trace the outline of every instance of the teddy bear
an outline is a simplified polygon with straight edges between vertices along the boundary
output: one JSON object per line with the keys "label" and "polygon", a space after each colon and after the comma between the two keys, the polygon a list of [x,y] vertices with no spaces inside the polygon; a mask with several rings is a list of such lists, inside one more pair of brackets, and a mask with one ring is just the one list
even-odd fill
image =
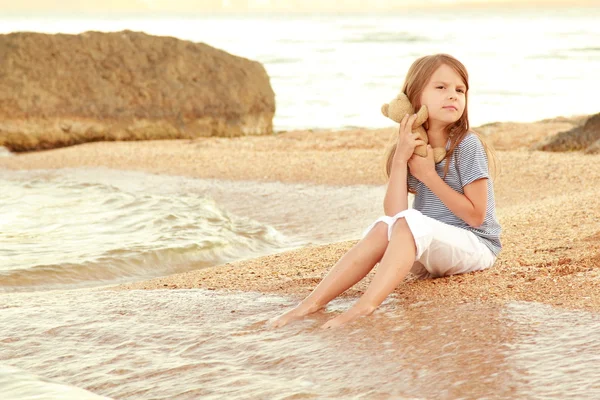
{"label": "teddy bear", "polygon": [[[381,110],[383,115],[398,123],[400,123],[406,114],[412,115],[414,110],[407,96],[402,91],[389,103],[383,104]],[[415,147],[414,154],[424,157],[427,157],[427,151],[428,137],[426,132],[422,125],[428,118],[428,113],[426,105],[422,105],[418,113],[412,128],[412,131],[419,134],[419,139],[423,140],[426,143]],[[433,154],[435,162],[438,163],[444,159],[446,155],[446,150],[440,147],[438,148],[433,148]]]}

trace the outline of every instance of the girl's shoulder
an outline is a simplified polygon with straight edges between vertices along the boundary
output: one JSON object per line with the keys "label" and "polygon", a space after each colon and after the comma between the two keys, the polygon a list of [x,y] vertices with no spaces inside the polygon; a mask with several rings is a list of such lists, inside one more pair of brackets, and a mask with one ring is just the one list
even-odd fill
{"label": "girl's shoulder", "polygon": [[479,149],[483,150],[483,144],[478,135],[472,131],[469,131],[458,144],[457,147],[460,150],[468,149],[475,150],[479,150]]}
{"label": "girl's shoulder", "polygon": [[475,132],[471,131],[468,131],[461,141],[459,145],[476,145],[477,143],[481,143],[481,142],[478,136]]}

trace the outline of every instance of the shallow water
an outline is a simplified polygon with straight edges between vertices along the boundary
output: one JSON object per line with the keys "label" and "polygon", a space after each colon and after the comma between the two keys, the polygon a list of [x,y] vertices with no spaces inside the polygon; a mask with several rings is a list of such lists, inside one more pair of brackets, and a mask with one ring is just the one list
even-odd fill
{"label": "shallow water", "polygon": [[[564,311],[533,303],[511,303],[503,307],[476,303],[450,307],[432,302],[409,304],[401,297],[391,296],[373,316],[337,331],[319,331],[318,326],[350,305],[350,300],[335,301],[323,312],[279,330],[265,329],[265,322],[296,303],[299,299],[254,293],[229,294],[203,290],[151,291],[109,291],[102,288],[76,289],[83,284],[96,286],[218,264],[226,260],[284,250],[293,246],[360,238],[361,231],[379,215],[384,188],[372,186],[335,187],[295,184],[215,181],[99,169],[19,172],[0,171],[3,187],[0,216],[0,399],[83,399],[98,396],[122,399],[276,398],[563,398],[591,399],[600,397],[600,377],[596,368],[600,361],[600,315],[583,312]],[[204,252],[204,264],[187,245],[201,241],[203,235],[229,244],[230,252]],[[176,263],[157,256],[149,263],[146,253],[162,254],[163,249],[183,255]],[[54,265],[53,272],[36,281],[30,278],[46,265]],[[140,261],[135,268],[122,272],[120,259]],[[21,283],[17,292],[10,277]],[[73,275],[72,270],[90,273]],[[71,290],[50,290],[57,286]]]}
{"label": "shallow water", "polygon": [[[2,295],[3,307],[0,311],[0,364],[13,366],[72,387],[84,388],[100,395],[120,399],[279,398],[562,398],[594,399],[600,397],[600,376],[597,372],[600,350],[600,317],[589,313],[556,310],[546,305],[513,303],[504,307],[470,304],[451,307],[430,303],[406,304],[402,298],[392,297],[371,317],[339,330],[321,331],[318,327],[333,315],[349,306],[349,300],[336,301],[324,312],[278,330],[265,329],[264,322],[294,303],[293,299],[255,293],[225,294],[201,290],[116,292],[91,290],[77,290],[49,295],[16,293]],[[6,379],[7,372],[0,368],[0,383]],[[45,392],[45,382],[37,382],[38,391]],[[19,382],[19,371],[7,374]]]}
{"label": "shallow water", "polygon": [[[184,178],[100,169],[75,169],[73,170],[18,172],[0,171],[0,183],[4,189],[0,193],[0,291],[33,290],[102,285],[182,272],[285,250],[303,245],[358,238],[362,228],[378,215],[382,187],[364,186],[333,188],[313,185],[246,182],[242,183]],[[347,219],[350,213],[359,214]]]}
{"label": "shallow water", "polygon": [[18,290],[45,289],[65,286],[98,285],[106,282],[161,275],[209,266],[230,260],[277,251],[294,244],[272,227],[248,218],[228,213],[211,199],[199,194],[178,193],[176,196],[132,190],[126,187],[117,187],[109,183],[97,183],[90,180],[79,181],[61,173],[32,172],[28,173],[0,173],[0,183],[4,189],[0,192],[0,244],[0,290]]}
{"label": "shallow water", "polygon": [[108,399],[107,397],[96,395],[88,391],[69,385],[55,382],[46,378],[40,377],[17,368],[5,365],[0,365],[0,385],[3,400],[35,400],[46,399],[77,400],[97,400]]}

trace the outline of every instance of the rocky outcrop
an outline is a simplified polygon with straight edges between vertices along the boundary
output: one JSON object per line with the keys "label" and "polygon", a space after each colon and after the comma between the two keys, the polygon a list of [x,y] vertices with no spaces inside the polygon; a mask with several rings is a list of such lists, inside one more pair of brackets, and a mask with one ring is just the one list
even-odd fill
{"label": "rocky outcrop", "polygon": [[586,154],[600,154],[600,139],[596,141],[591,145],[586,148],[584,152]]}
{"label": "rocky outcrop", "polygon": [[46,149],[93,141],[186,138],[206,136],[233,136],[271,134],[275,108],[274,94],[266,71],[260,63],[232,55],[204,44],[128,31],[110,33],[88,32],[79,35],[24,33],[0,35],[0,145],[15,151]]}
{"label": "rocky outcrop", "polygon": [[535,149],[546,151],[560,152],[565,151],[573,151],[584,150],[585,153],[598,153],[600,145],[600,112],[588,118],[586,122],[582,126],[578,126],[570,130],[553,135],[541,143],[535,146]]}

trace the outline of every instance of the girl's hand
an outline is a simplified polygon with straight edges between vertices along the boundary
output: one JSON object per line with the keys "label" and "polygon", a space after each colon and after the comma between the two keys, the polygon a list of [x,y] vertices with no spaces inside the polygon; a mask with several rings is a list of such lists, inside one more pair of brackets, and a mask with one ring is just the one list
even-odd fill
{"label": "girl's hand", "polygon": [[431,146],[427,145],[427,157],[422,157],[415,154],[409,159],[408,163],[409,169],[411,174],[420,181],[427,185],[428,178],[434,175],[438,175],[435,169],[435,163],[434,159],[433,150]]}
{"label": "girl's hand", "polygon": [[399,133],[394,156],[394,163],[402,163],[406,164],[413,154],[414,150],[416,146],[425,144],[423,140],[417,138],[420,136],[416,133],[412,133],[412,126],[417,117],[417,113],[410,116],[407,113],[400,123]]}

